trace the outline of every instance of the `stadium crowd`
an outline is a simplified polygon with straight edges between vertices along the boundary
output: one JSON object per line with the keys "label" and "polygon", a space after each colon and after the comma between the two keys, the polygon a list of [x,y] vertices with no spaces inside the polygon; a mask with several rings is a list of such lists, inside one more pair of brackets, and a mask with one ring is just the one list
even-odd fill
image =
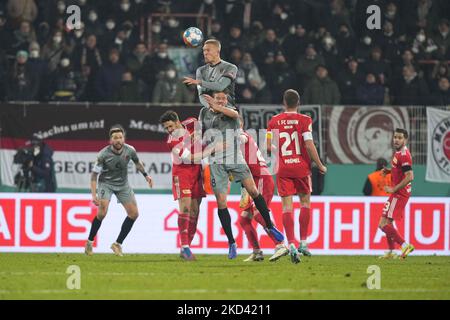
{"label": "stadium crowd", "polygon": [[[152,13],[192,13],[207,14],[212,17],[211,35],[222,42],[222,57],[240,67],[236,81],[237,100],[241,103],[279,103],[283,92],[289,88],[298,88],[306,104],[393,105],[450,105],[449,61],[450,57],[450,0],[203,0],[94,0],[9,0],[0,2],[0,101],[100,101],[123,102],[193,102],[197,99],[195,89],[184,86],[168,53],[170,47],[183,45],[181,35],[184,29],[195,24],[195,19],[184,19],[170,16],[154,20],[151,26],[153,46],[140,41],[140,20]],[[66,7],[73,4],[80,5],[83,23],[81,30],[69,30],[66,26]],[[381,9],[381,30],[368,30],[366,7],[376,3]]]}

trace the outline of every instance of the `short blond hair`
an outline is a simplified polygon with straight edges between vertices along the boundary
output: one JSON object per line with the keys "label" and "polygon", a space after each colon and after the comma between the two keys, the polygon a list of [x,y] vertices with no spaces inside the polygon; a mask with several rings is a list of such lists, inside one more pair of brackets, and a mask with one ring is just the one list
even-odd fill
{"label": "short blond hair", "polygon": [[219,51],[221,51],[221,44],[219,40],[215,39],[209,39],[204,43],[205,45],[209,44],[213,45],[217,47],[218,47]]}

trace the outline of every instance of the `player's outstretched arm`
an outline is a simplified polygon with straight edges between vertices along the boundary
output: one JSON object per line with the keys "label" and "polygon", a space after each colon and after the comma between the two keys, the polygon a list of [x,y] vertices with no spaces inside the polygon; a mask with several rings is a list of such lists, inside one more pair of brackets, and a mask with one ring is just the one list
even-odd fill
{"label": "player's outstretched arm", "polygon": [[239,118],[239,114],[236,110],[226,107],[218,105],[214,100],[214,98],[208,95],[204,94],[203,96],[211,108],[216,112],[217,112],[221,113],[230,118],[235,119]]}
{"label": "player's outstretched arm", "polygon": [[97,206],[99,206],[99,202],[97,196],[97,181],[98,173],[94,172],[92,172],[91,176],[91,180],[90,184],[92,199],[93,203]]}
{"label": "player's outstretched arm", "polygon": [[153,186],[153,182],[152,179],[145,170],[143,163],[140,161],[136,162],[135,163],[136,169],[144,176],[150,188],[154,187]]}
{"label": "player's outstretched arm", "polygon": [[317,165],[320,172],[320,173],[324,174],[327,172],[327,168],[323,165],[321,161],[316,148],[314,144],[313,140],[306,140],[305,143],[307,151],[310,157]]}

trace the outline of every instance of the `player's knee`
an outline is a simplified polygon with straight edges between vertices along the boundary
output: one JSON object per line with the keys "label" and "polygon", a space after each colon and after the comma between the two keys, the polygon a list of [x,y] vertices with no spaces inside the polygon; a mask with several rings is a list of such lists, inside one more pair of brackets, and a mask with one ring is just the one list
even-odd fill
{"label": "player's knee", "polygon": [[240,218],[244,218],[251,219],[253,218],[251,213],[247,211],[243,211],[241,214]]}
{"label": "player's knee", "polygon": [[99,208],[97,215],[97,219],[101,221],[106,217],[106,211],[104,211],[100,209]]}
{"label": "player's knee", "polygon": [[259,192],[257,188],[255,187],[251,187],[253,188],[249,188],[247,191],[252,198],[253,199],[254,199],[259,196],[260,193]]}
{"label": "player's knee", "polygon": [[137,220],[138,216],[139,218],[139,214],[137,211],[135,212],[128,213],[128,217],[133,220]]}

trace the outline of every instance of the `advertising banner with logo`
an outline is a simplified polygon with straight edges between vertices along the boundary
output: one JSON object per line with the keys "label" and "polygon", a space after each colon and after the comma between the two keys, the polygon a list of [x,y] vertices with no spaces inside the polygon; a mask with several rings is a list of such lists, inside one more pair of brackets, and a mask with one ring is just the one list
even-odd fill
{"label": "advertising banner with logo", "polygon": [[[98,152],[109,143],[108,131],[114,124],[121,124],[126,131],[126,143],[133,145],[144,162],[146,169],[155,179],[155,189],[171,189],[171,163],[169,151],[166,145],[167,134],[159,123],[159,117],[169,108],[158,106],[147,107],[143,105],[92,105],[88,107],[81,105],[33,105],[25,107],[5,104],[1,106],[0,111],[0,167],[2,184],[9,186],[14,186],[14,176],[21,166],[13,164],[13,158],[19,148],[24,148],[34,133],[54,150],[55,173],[58,187],[84,189],[89,188],[89,180]],[[147,189],[146,181],[135,171],[134,164],[129,165],[129,177],[132,187],[140,189]],[[170,107],[183,119],[193,116],[197,118],[200,108],[201,107]]]}
{"label": "advertising banner with logo", "polygon": [[[90,223],[97,212],[97,207],[92,205],[89,194],[25,194],[3,193],[0,196],[0,252],[66,252],[83,253],[85,241],[90,229]],[[312,197],[312,212],[308,238],[309,246],[313,254],[342,255],[375,255],[383,253],[387,246],[385,236],[377,227],[382,209],[386,199],[381,197]],[[125,253],[179,253],[179,237],[177,225],[178,205],[170,195],[138,195],[137,199],[140,215],[123,246]],[[411,198],[406,208],[404,220],[396,225],[405,239],[417,248],[413,254],[422,255],[450,255],[450,198]],[[208,197],[202,202],[197,233],[192,244],[193,251],[197,253],[226,254],[228,245],[217,214],[217,204],[213,197]],[[94,252],[99,253],[110,253],[110,246],[118,236],[125,214],[124,208],[112,198],[109,211],[102,225],[94,244]],[[252,252],[238,221],[239,209],[239,196],[230,196],[229,207],[234,234],[241,254]],[[263,229],[258,224],[257,231],[261,247],[266,254],[272,254],[274,245]],[[279,229],[283,231],[281,200],[276,196],[271,206],[274,221]],[[298,222],[299,208],[295,208],[296,238],[299,239]]]}
{"label": "advertising banner with logo", "polygon": [[427,156],[426,181],[445,183],[450,184],[450,111],[446,111],[433,108],[427,108],[428,147]]}
{"label": "advertising banner with logo", "polygon": [[409,131],[409,117],[406,108],[392,107],[334,107],[326,109],[328,122],[326,151],[328,163],[343,164],[374,164],[378,158],[391,159],[392,155],[392,139],[394,128],[403,128]]}

